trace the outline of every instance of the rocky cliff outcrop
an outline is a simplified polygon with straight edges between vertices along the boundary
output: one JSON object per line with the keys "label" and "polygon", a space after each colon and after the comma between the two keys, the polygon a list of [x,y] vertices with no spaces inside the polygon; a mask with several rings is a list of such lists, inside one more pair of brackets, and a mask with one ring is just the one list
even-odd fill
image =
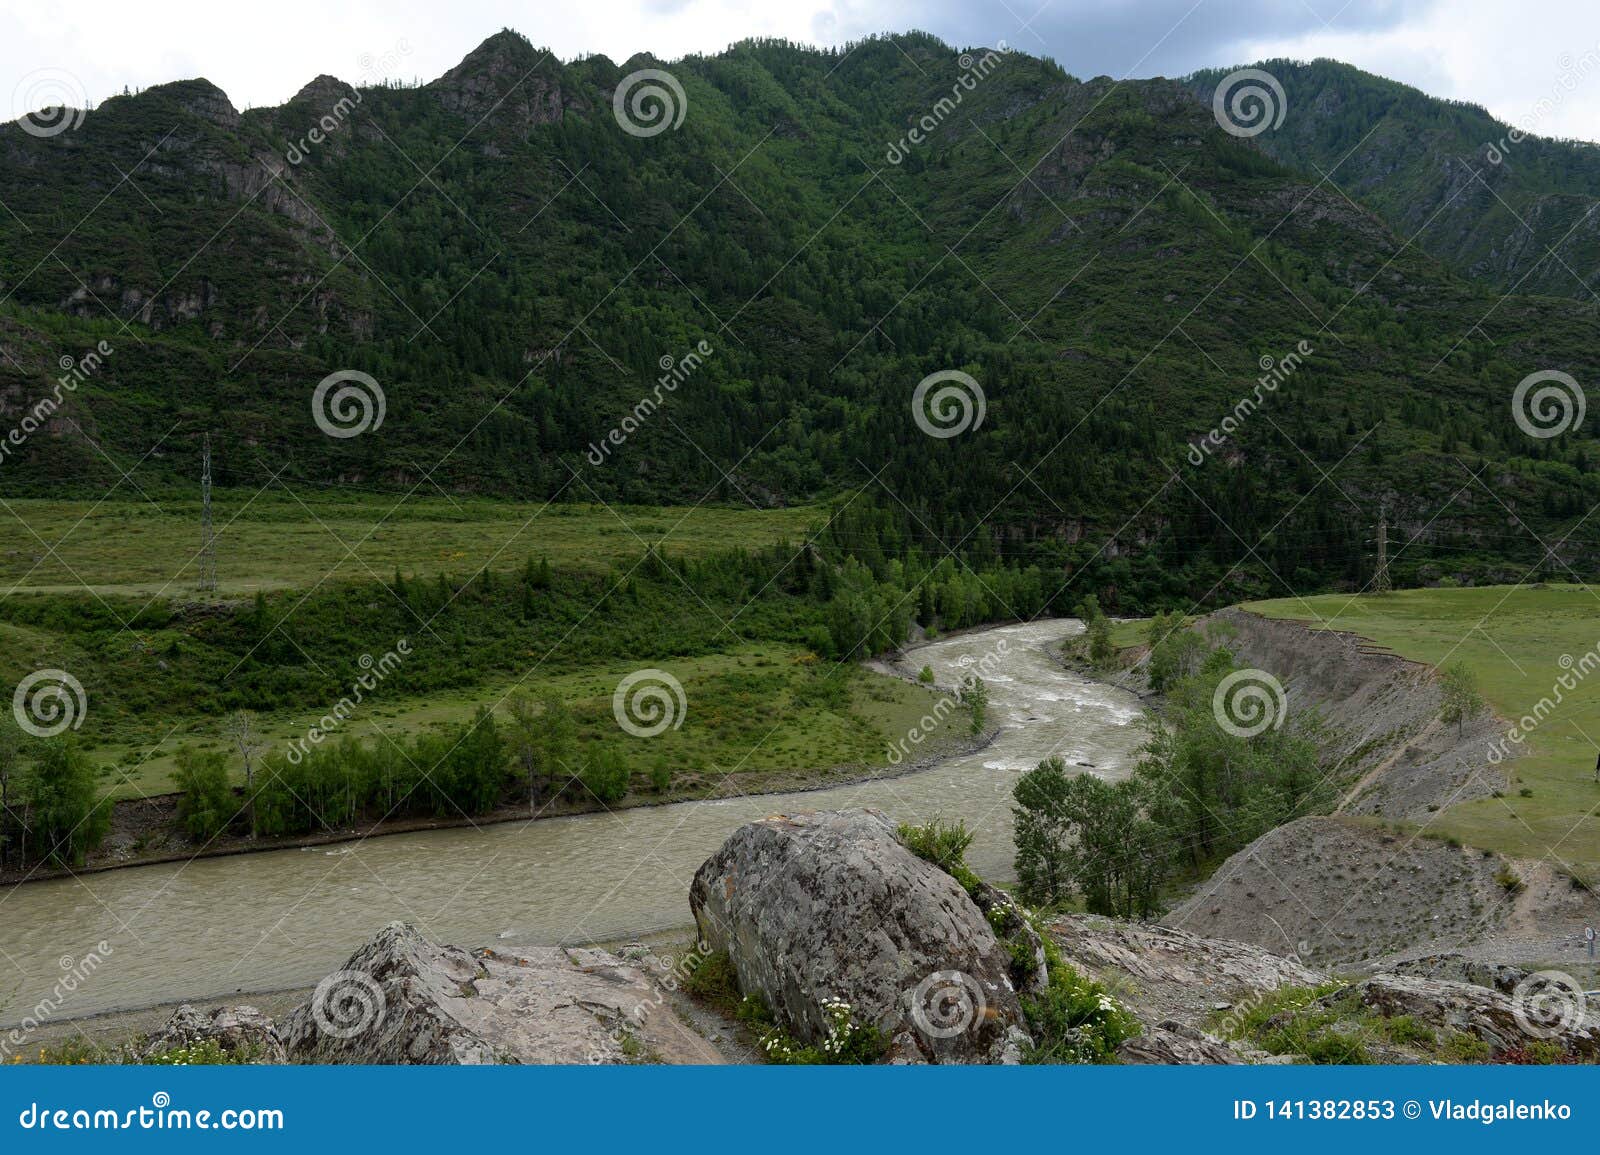
{"label": "rocky cliff outcrop", "polygon": [[290,1061],[363,1064],[622,1063],[638,1058],[667,1063],[720,1063],[720,1054],[676,1017],[661,986],[641,968],[602,951],[537,948],[512,956],[436,944],[408,924],[393,922],[317,987],[310,1002],[289,1013],[279,1030]]}
{"label": "rocky cliff outcrop", "polygon": [[696,873],[689,900],[702,940],[729,955],[743,993],[759,997],[788,1031],[804,1042],[824,1042],[832,1022],[829,1005],[842,999],[858,1022],[876,1025],[900,1057],[939,1062],[996,1062],[1019,1058],[1027,1037],[1009,952],[1000,942],[983,911],[954,878],[907,851],[889,820],[876,809],[777,816],[741,827]]}
{"label": "rocky cliff outcrop", "polygon": [[1333,758],[1342,762],[1339,778],[1346,788],[1340,812],[1422,822],[1438,809],[1491,794],[1506,785],[1505,771],[1487,760],[1490,747],[1504,733],[1504,725],[1486,714],[1459,727],[1439,725],[1440,687],[1430,668],[1400,657],[1353,634],[1312,629],[1297,622],[1268,618],[1232,607],[1212,616],[1230,634],[1225,643],[1240,664],[1272,673],[1285,687],[1289,712],[1314,711],[1330,726],[1328,745]]}
{"label": "rocky cliff outcrop", "polygon": [[[1524,982],[1511,995],[1482,985],[1398,974],[1381,974],[1325,996],[1305,1009],[1268,1022],[1268,1029],[1290,1022],[1295,1016],[1322,1011],[1347,1014],[1359,1007],[1386,1022],[1404,1020],[1408,1025],[1404,1037],[1409,1043],[1423,1031],[1434,1033],[1434,1038],[1463,1036],[1476,1040],[1486,1048],[1488,1057],[1503,1059],[1543,1046],[1571,1061],[1600,1062],[1600,1020],[1588,1006],[1583,993],[1567,976],[1547,973],[1558,982]],[[1373,1057],[1386,1061],[1406,1061],[1406,1054],[1385,1050]],[[1364,1043],[1383,1036],[1382,1030],[1367,1026],[1360,1032]]]}

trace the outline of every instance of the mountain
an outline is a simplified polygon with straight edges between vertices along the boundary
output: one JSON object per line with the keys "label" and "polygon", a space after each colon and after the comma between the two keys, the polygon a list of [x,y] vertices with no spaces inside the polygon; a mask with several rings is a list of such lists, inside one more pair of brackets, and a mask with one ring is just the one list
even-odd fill
{"label": "mountain", "polygon": [[[1480,106],[1430,97],[1413,88],[1328,59],[1305,62],[1272,59],[1257,66],[1280,81],[1289,110],[1280,129],[1256,138],[1269,155],[1309,172],[1330,173],[1333,183],[1380,213],[1396,232],[1463,272],[1505,291],[1570,296],[1594,304],[1600,275],[1600,146],[1586,142],[1549,139],[1534,134],[1538,124],[1570,91],[1558,81],[1530,112],[1532,126],[1527,132],[1494,119]],[[1208,103],[1226,72],[1213,69],[1190,78],[1197,95]]]}
{"label": "mountain", "polygon": [[[1285,133],[1242,140],[1222,130],[1192,81],[1073,79],[1047,60],[980,48],[959,51],[915,32],[824,51],[766,40],[677,61],[560,60],[505,31],[423,86],[358,88],[321,76],[283,107],[237,112],[215,85],[192,79],[105,101],[75,128],[47,137],[0,125],[0,415],[9,426],[53,388],[63,359],[109,347],[36,434],[0,460],[0,492],[99,494],[136,466],[140,486],[194,485],[202,433],[210,433],[219,485],[348,485],[406,492],[416,486],[574,500],[854,503],[838,525],[876,566],[903,548],[1093,571],[1112,607],[1215,600],[1364,583],[1379,503],[1388,502],[1400,580],[1518,578],[1600,498],[1589,430],[1533,438],[1517,423],[1512,393],[1528,374],[1555,369],[1588,381],[1599,362],[1592,315],[1568,297],[1506,295],[1464,255],[1408,243],[1405,213],[1359,144],[1334,188],[1309,168],[1366,121],[1321,113],[1297,129],[1294,110],[1319,106],[1292,76]],[[313,390],[340,369],[368,373],[383,391],[382,423],[357,437],[330,436],[313,418]],[[955,437],[927,436],[910,410],[919,381],[943,370],[968,373],[982,391],[982,420]],[[1579,528],[1545,567],[1590,565],[1600,534]],[[1398,98],[1383,116],[1402,126],[1412,105]],[[649,122],[653,87],[669,119]]]}

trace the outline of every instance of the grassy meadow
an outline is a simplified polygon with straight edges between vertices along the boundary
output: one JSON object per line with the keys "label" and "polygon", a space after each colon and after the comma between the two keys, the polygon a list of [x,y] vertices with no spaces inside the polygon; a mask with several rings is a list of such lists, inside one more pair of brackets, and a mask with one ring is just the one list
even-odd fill
{"label": "grassy meadow", "polygon": [[[783,541],[801,542],[824,515],[816,506],[763,510],[723,507],[663,507],[510,501],[418,493],[408,497],[345,492],[297,494],[272,488],[263,492],[217,491],[213,501],[219,596],[253,595],[257,590],[307,589],[319,582],[387,578],[397,568],[416,573],[469,572],[487,563],[509,569],[529,553],[545,557],[557,568],[598,570],[636,557],[647,541],[674,555],[694,556],[738,545],[753,549]],[[171,501],[158,492],[150,500],[0,499],[0,596],[31,591],[193,599],[198,595],[201,510],[193,495]]]}
{"label": "grassy meadow", "polygon": [[[1327,595],[1252,603],[1245,608],[1271,617],[1297,619],[1315,627],[1356,633],[1407,658],[1434,666],[1463,662],[1475,673],[1482,693],[1494,711],[1509,720],[1521,718],[1552,691],[1569,665],[1600,645],[1600,589],[1576,585],[1405,590],[1382,596]],[[1439,813],[1428,831],[1513,855],[1600,868],[1600,785],[1595,776],[1596,757],[1600,755],[1600,676],[1581,682],[1525,741],[1522,756],[1506,763],[1514,781],[1504,797],[1469,801]]]}
{"label": "grassy meadow", "polygon": [[[822,661],[800,639],[805,615],[783,586],[795,574],[724,588],[659,566],[606,593],[618,575],[632,571],[648,542],[675,559],[711,558],[736,546],[753,551],[787,542],[796,550],[823,515],[815,508],[775,510],[534,504],[473,498],[318,495],[306,500],[272,493],[222,493],[213,506],[219,537],[217,618],[196,590],[199,508],[196,502],[0,500],[0,673],[12,684],[34,668],[55,667],[74,672],[89,690],[88,723],[79,736],[109,797],[125,799],[171,792],[178,749],[223,750],[240,781],[243,762],[221,737],[225,708],[207,694],[249,675],[253,659],[275,670],[273,708],[256,708],[258,726],[271,747],[303,737],[349,685],[354,655],[387,649],[401,633],[412,633],[416,654],[338,730],[338,735],[378,741],[459,725],[485,705],[506,719],[509,695],[555,693],[571,707],[583,750],[616,747],[638,776],[670,769],[676,793],[735,774],[783,772],[822,782],[831,768],[882,766],[887,748],[928,711],[930,691],[855,666]],[[612,717],[612,695],[622,677],[645,666],[666,670],[682,684],[687,705],[682,726],[650,739],[630,738]],[[531,609],[513,595],[521,567],[533,557],[548,561],[556,576]],[[268,596],[267,629],[225,624],[253,618],[257,591]],[[404,571],[410,609],[385,584]],[[950,741],[964,736],[964,710],[945,723]],[[484,565],[493,571],[492,582],[467,582]]]}
{"label": "grassy meadow", "polygon": [[[631,737],[619,730],[612,712],[612,695],[620,680],[641,664],[612,662],[523,684],[510,680],[452,692],[394,700],[378,695],[360,707],[336,735],[381,741],[463,723],[481,706],[493,707],[502,721],[510,720],[504,702],[509,695],[534,689],[557,692],[573,710],[581,749],[614,746],[640,771],[662,766],[671,769],[676,790],[727,776],[789,770],[821,779],[823,770],[884,765],[888,743],[903,736],[929,709],[936,697],[930,690],[853,666],[821,671],[807,652],[791,646],[765,646],[659,663],[683,684],[686,705],[682,726],[648,739]],[[110,743],[93,750],[107,794],[119,800],[171,792],[176,750],[185,745],[228,753],[236,784],[243,784],[242,769],[212,718],[173,719],[174,728],[154,746]],[[309,708],[258,717],[268,743],[286,746],[318,721]],[[968,715],[958,710],[934,730],[930,750],[965,737]]]}

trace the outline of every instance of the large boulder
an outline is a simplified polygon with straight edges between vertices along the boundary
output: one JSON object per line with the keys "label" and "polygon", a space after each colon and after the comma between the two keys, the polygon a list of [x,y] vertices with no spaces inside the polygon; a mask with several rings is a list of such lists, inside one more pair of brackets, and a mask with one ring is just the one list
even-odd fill
{"label": "large boulder", "polygon": [[[1010,952],[997,938],[984,912],[951,876],[907,851],[889,820],[876,809],[777,816],[743,826],[699,869],[691,885],[690,904],[703,942],[729,955],[743,993],[759,997],[787,1031],[805,1043],[826,1040],[832,1021],[828,1006],[844,1001],[857,1024],[873,1024],[893,1043],[896,1058],[940,1062],[999,1062],[1018,1058],[1027,1039]],[[1032,969],[1033,982],[1044,982],[1042,957]]]}
{"label": "large boulder", "polygon": [[182,1048],[188,1048],[214,1041],[221,1051],[240,1060],[264,1064],[281,1064],[286,1062],[286,1053],[271,1018],[256,1008],[248,1005],[225,1006],[206,1012],[186,1004],[179,1007],[160,1029],[147,1037],[138,1050],[146,1060]]}
{"label": "large boulder", "polygon": [[1387,1019],[1406,1017],[1423,1026],[1469,1035],[1488,1045],[1494,1055],[1520,1051],[1542,1043],[1583,1061],[1600,1061],[1600,1022],[1577,981],[1557,972],[1540,972],[1527,978],[1510,995],[1487,986],[1404,974],[1381,974],[1319,1000],[1328,1008],[1355,1003]]}
{"label": "large boulder", "polygon": [[665,988],[643,969],[602,951],[535,948],[512,956],[437,944],[406,923],[392,922],[317,987],[310,1002],[291,1011],[279,1029],[292,1062],[402,1064],[552,1064],[617,1063],[641,1060],[671,1063],[721,1063],[721,1055],[676,1016]]}

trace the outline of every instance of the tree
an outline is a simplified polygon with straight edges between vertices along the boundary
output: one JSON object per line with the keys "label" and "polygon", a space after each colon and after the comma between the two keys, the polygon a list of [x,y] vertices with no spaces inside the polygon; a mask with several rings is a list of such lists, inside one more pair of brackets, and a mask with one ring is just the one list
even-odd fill
{"label": "tree", "polygon": [[174,780],[181,793],[178,806],[178,818],[190,835],[208,842],[226,829],[237,812],[233,792],[229,784],[225,756],[220,752],[202,752],[185,746],[177,752]]}
{"label": "tree", "polygon": [[11,855],[11,830],[13,825],[11,787],[19,760],[20,748],[16,734],[8,726],[0,730],[0,869],[4,868]]}
{"label": "tree", "polygon": [[1154,691],[1161,692],[1178,680],[1194,675],[1203,661],[1206,650],[1206,641],[1200,634],[1186,628],[1184,615],[1178,611],[1167,613],[1156,613],[1150,621],[1147,636],[1149,651],[1146,667],[1150,688]]}
{"label": "tree", "polygon": [[971,682],[962,693],[962,702],[969,707],[971,718],[971,733],[975,735],[981,734],[985,727],[989,696],[988,687],[981,677],[974,676]]}
{"label": "tree", "polygon": [[1170,867],[1162,829],[1143,812],[1137,787],[1129,781],[1109,785],[1090,773],[1071,777],[1061,759],[1054,756],[1023,776],[1015,787],[1017,842],[1016,866],[1023,895],[1031,902],[1058,902],[1072,889],[1080,893],[1089,912],[1124,918],[1146,917],[1156,911],[1160,888]]}
{"label": "tree", "polygon": [[631,775],[625,759],[620,751],[614,748],[606,747],[599,750],[591,757],[581,772],[581,780],[590,793],[603,804],[619,800],[627,794]]}
{"label": "tree", "polygon": [[508,728],[507,740],[511,755],[526,783],[530,816],[536,812],[545,789],[563,772],[569,763],[576,738],[576,724],[566,703],[554,692],[546,692],[537,700],[525,694],[515,696],[508,704],[511,721]]}
{"label": "tree", "polygon": [[245,781],[245,795],[250,835],[253,839],[257,834],[255,811],[254,766],[256,756],[266,747],[267,743],[257,730],[254,716],[250,711],[240,709],[229,715],[224,725],[223,735],[233,743],[242,758]]}
{"label": "tree", "polygon": [[1465,722],[1485,712],[1486,704],[1479,690],[1476,675],[1464,662],[1458,661],[1445,668],[1440,677],[1442,704],[1440,718],[1446,724],[1456,723],[1458,730],[1458,738],[1463,734]]}
{"label": "tree", "polygon": [[1101,609],[1097,597],[1091,594],[1086,596],[1077,606],[1077,613],[1084,622],[1088,639],[1088,654],[1091,665],[1098,669],[1107,669],[1114,663],[1116,651],[1111,635],[1112,623]]}
{"label": "tree", "polygon": [[110,825],[110,805],[99,797],[92,766],[69,736],[46,740],[26,780],[29,830],[38,837],[40,857],[61,865],[81,865],[89,852],[98,847]]}
{"label": "tree", "polygon": [[1015,827],[1015,866],[1021,895],[1028,902],[1039,905],[1052,905],[1068,897],[1072,888],[1067,866],[1070,827],[1065,820],[1065,796],[1069,778],[1062,758],[1053,757],[1021,775],[1013,790]]}

